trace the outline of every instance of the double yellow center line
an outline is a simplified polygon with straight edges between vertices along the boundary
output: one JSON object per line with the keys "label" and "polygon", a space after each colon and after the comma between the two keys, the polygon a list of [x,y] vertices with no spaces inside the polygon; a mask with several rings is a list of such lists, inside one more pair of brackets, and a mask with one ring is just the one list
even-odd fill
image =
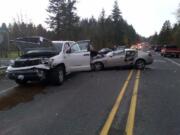
{"label": "double yellow center line", "polygon": [[[100,135],[108,135],[108,133],[112,124],[116,114],[118,110],[124,95],[127,89],[129,83],[131,79],[133,74],[133,70],[131,70],[121,90],[120,91],[120,92],[112,109],[104,125],[100,133]],[[139,84],[140,74],[140,72],[139,69],[136,75],[136,78],[134,86],[133,93],[131,101],[130,109],[127,121],[127,123],[125,131],[126,135],[133,135],[133,131],[135,115],[136,108],[137,96]]]}
{"label": "double yellow center line", "polygon": [[129,113],[127,122],[125,131],[126,135],[133,135],[133,130],[134,126],[135,116],[137,101],[138,90],[140,77],[140,71],[139,69],[136,75],[136,78],[134,86],[133,93],[131,101]]}

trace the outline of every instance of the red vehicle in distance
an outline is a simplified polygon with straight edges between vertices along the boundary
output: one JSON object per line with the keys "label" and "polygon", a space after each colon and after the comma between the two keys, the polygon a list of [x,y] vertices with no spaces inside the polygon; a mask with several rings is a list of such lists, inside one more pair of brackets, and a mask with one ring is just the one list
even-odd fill
{"label": "red vehicle in distance", "polygon": [[172,45],[168,45],[164,46],[161,50],[161,56],[165,56],[163,57],[170,56],[179,58],[180,56],[180,48],[176,47],[178,46]]}

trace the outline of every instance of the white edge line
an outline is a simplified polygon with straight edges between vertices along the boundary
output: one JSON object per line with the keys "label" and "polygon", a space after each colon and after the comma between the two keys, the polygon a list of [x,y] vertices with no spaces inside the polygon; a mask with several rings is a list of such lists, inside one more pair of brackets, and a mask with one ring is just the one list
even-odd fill
{"label": "white edge line", "polygon": [[167,60],[178,66],[180,66],[180,63],[175,62],[175,61],[168,58],[165,59]]}
{"label": "white edge line", "polygon": [[19,85],[14,85],[16,86],[13,86],[9,88],[5,89],[1,91],[0,90],[0,95],[12,90]]}

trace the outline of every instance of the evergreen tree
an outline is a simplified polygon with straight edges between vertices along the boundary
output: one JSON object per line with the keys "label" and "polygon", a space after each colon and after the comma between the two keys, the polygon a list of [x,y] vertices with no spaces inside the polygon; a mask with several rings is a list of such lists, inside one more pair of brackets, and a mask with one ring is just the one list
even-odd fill
{"label": "evergreen tree", "polygon": [[50,28],[52,28],[55,32],[58,38],[59,35],[60,37],[60,33],[63,32],[64,21],[65,15],[64,17],[65,13],[65,9],[66,5],[65,0],[49,0],[49,5],[47,11],[49,14],[49,19],[48,17],[47,23],[49,24]]}
{"label": "evergreen tree", "polygon": [[180,2],[179,5],[177,12],[177,18],[180,24]]}
{"label": "evergreen tree", "polygon": [[14,39],[21,36],[20,34],[20,30],[18,24],[15,22],[10,29],[10,39]]}
{"label": "evergreen tree", "polygon": [[174,39],[174,44],[180,47],[180,24],[176,24],[174,28],[174,37],[173,35]]}
{"label": "evergreen tree", "polygon": [[[95,48],[100,49],[106,47],[112,48],[115,45],[129,45],[138,41],[141,37],[137,34],[132,25],[129,25],[123,18],[120,11],[117,0],[114,3],[113,9],[111,15],[106,16],[105,11],[103,8],[97,20],[93,16],[89,19],[82,19],[81,21],[76,13],[76,0],[49,0],[49,5],[47,10],[49,15],[47,22],[52,30],[47,31],[41,24],[37,26],[32,23],[26,23],[21,19],[17,19],[21,21],[16,21],[8,26],[8,28],[10,35],[10,39],[16,39],[17,37],[28,36],[43,36],[52,40],[79,40],[90,39],[95,47]],[[177,34],[174,34],[175,38]],[[177,33],[176,31],[172,33]]]}
{"label": "evergreen tree", "polygon": [[124,39],[124,34],[125,34],[123,29],[127,28],[128,27],[124,26],[124,20],[122,18],[120,10],[118,4],[117,0],[114,2],[114,4],[111,16],[113,23],[112,22],[113,30],[113,37],[115,38],[111,39],[114,41],[112,42],[114,45],[125,44],[123,43]]}
{"label": "evergreen tree", "polygon": [[7,57],[8,55],[8,50],[9,46],[8,48],[9,43],[8,39],[9,41],[9,32],[7,27],[5,23],[3,23],[0,29],[1,42],[0,43],[0,56],[3,57]]}
{"label": "evergreen tree", "polygon": [[121,12],[119,8],[117,0],[114,2],[114,6],[112,12],[112,18],[114,22],[117,22],[121,20],[122,19]]}
{"label": "evergreen tree", "polygon": [[76,13],[76,9],[75,4],[76,4],[76,0],[68,0],[66,9],[66,13],[65,18],[66,18],[65,20],[66,24],[65,29],[66,27],[66,34],[65,32],[66,36],[66,39],[69,39],[74,40],[75,38],[75,36],[77,32],[77,28],[79,24],[79,18]]}
{"label": "evergreen tree", "polygon": [[158,37],[159,39],[157,32],[155,32],[155,34],[149,38],[150,43],[154,45],[157,45],[158,43]]}
{"label": "evergreen tree", "polygon": [[1,29],[4,31],[8,31],[8,29],[5,23],[2,23]]}
{"label": "evergreen tree", "polygon": [[103,8],[102,10],[99,17],[99,22],[102,24],[104,24],[106,19],[105,16],[105,10]]}
{"label": "evergreen tree", "polygon": [[49,27],[52,28],[55,32],[57,36],[58,40],[59,38],[64,39],[73,39],[76,29],[78,25],[79,18],[75,12],[76,10],[75,3],[76,5],[76,0],[67,0],[69,1],[63,0],[49,0],[49,6],[47,11],[50,13],[47,23],[51,26]]}
{"label": "evergreen tree", "polygon": [[171,24],[169,20],[168,20],[166,21],[165,21],[161,30],[159,37],[159,43],[163,45],[170,44],[172,44],[172,29]]}
{"label": "evergreen tree", "polygon": [[106,40],[108,39],[105,38],[106,34],[105,29],[106,29],[105,22],[106,20],[105,15],[105,11],[103,8],[99,17],[98,23],[99,27],[98,25],[98,31],[99,35],[98,33],[99,43],[99,47],[101,48],[105,46],[106,46]]}
{"label": "evergreen tree", "polygon": [[30,36],[36,35],[36,28],[33,23],[28,23],[30,24],[26,24],[26,30],[27,34],[25,35]]}
{"label": "evergreen tree", "polygon": [[40,36],[47,37],[47,32],[45,28],[42,28],[44,27],[40,24],[35,28],[36,30],[36,32],[35,32],[37,36]]}

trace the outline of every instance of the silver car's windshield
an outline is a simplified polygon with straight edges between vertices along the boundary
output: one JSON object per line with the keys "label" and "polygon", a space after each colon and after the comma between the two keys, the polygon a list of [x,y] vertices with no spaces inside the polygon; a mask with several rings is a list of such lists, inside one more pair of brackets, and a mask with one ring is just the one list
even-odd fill
{"label": "silver car's windshield", "polygon": [[110,57],[108,56],[113,56],[113,52],[110,52],[105,55],[105,56]]}
{"label": "silver car's windshield", "polygon": [[119,50],[117,51],[113,51],[106,54],[106,56],[110,56],[119,55],[125,54],[125,50]]}

